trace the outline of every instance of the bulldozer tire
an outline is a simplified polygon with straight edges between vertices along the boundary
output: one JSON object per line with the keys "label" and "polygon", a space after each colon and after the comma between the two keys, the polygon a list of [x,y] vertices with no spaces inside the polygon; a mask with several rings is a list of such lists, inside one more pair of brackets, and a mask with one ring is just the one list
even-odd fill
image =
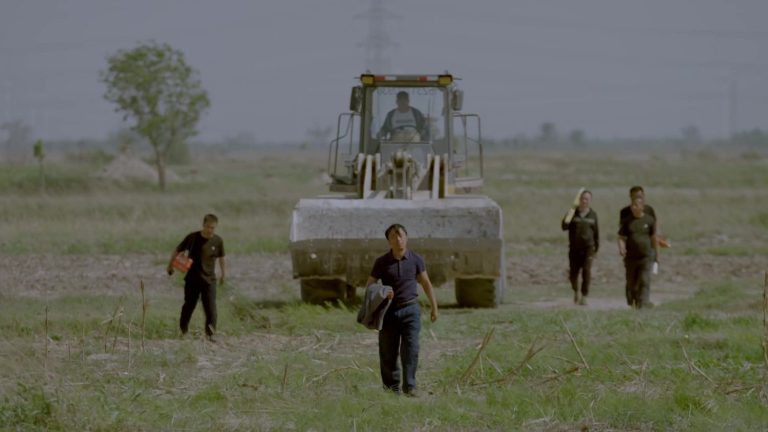
{"label": "bulldozer tire", "polygon": [[499,281],[488,278],[457,278],[455,281],[456,302],[462,307],[485,308],[496,308],[501,302],[501,289],[498,288]]}
{"label": "bulldozer tire", "polygon": [[301,280],[301,298],[303,302],[311,304],[320,304],[331,303],[335,304],[341,301],[354,300],[355,289],[349,285],[343,280],[336,279],[305,278]]}

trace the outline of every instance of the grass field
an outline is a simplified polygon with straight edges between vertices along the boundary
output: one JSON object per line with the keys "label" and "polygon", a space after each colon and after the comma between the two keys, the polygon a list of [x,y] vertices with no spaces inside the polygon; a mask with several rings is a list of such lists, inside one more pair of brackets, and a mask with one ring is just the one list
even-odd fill
{"label": "grass field", "polygon": [[[763,272],[768,269],[768,156],[730,151],[660,152],[492,150],[486,163],[487,193],[504,208],[509,280],[505,303],[496,310],[457,309],[450,285],[437,290],[442,315],[436,324],[424,319],[419,377],[422,393],[419,399],[399,398],[380,390],[376,334],[355,324],[355,308],[301,305],[296,282],[292,280],[287,245],[290,212],[298,198],[323,193],[324,152],[270,149],[247,155],[213,155],[174,169],[185,180],[161,194],[150,183],[111,184],[90,175],[100,168],[93,162],[62,161],[48,166],[48,194],[37,193],[37,167],[0,166],[0,396],[0,430],[463,430],[606,431],[685,430],[768,431],[768,361],[761,345],[764,339]],[[199,227],[203,213],[216,212],[228,253],[229,283],[219,290],[219,336],[215,345],[201,340],[202,308],[193,315],[193,337],[180,340],[175,329],[182,300],[181,279],[162,274],[169,252],[186,233]],[[633,312],[623,304],[623,269],[614,244],[618,210],[628,202],[627,189],[641,183],[674,245],[662,257],[661,272],[651,284],[655,309]],[[592,190],[602,232],[602,247],[595,266],[593,290],[588,307],[574,307],[565,277],[567,238],[558,225],[575,191],[583,185]],[[143,307],[140,281],[145,286]]]}

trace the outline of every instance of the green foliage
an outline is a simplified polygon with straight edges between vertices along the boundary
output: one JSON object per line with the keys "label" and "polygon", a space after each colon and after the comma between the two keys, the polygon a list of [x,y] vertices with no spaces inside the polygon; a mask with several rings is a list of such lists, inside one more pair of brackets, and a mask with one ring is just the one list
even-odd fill
{"label": "green foliage", "polygon": [[13,427],[18,430],[36,428],[47,430],[47,429],[61,427],[54,411],[54,407],[57,401],[51,398],[41,386],[33,385],[28,385],[22,382],[18,382],[16,390],[13,394],[4,396],[0,405],[0,424],[3,428],[8,427]]}
{"label": "green foliage", "polygon": [[[201,160],[175,170],[184,181],[170,184],[164,194],[158,194],[150,183],[113,183],[94,176],[108,156],[101,153],[46,165],[47,198],[38,195],[38,174],[34,167],[9,165],[0,170],[0,218],[9,222],[0,227],[0,252],[17,254],[41,251],[76,253],[154,252],[172,247],[181,231],[197,228],[199,216],[211,211],[223,217],[220,227],[232,253],[287,252],[291,211],[300,198],[322,195],[328,189],[320,180],[328,154],[320,151],[261,152],[236,159]],[[649,200],[662,217],[664,232],[673,240],[673,248],[664,252],[676,255],[708,255],[743,257],[768,254],[764,239],[766,222],[768,211],[768,181],[762,161],[735,159],[721,160],[712,163],[690,158],[638,163],[615,154],[566,154],[498,152],[490,154],[486,162],[486,193],[499,203],[504,211],[504,234],[510,254],[561,255],[568,239],[558,226],[575,189],[562,184],[562,176],[573,184],[589,186],[594,192],[593,206],[599,215],[604,248],[613,249],[618,210],[627,203],[627,186],[637,183],[647,185]]]}
{"label": "green foliage", "polygon": [[35,158],[36,158],[41,164],[45,156],[43,141],[41,140],[37,140],[33,146],[33,153]]}
{"label": "green foliage", "polygon": [[155,150],[157,161],[161,171],[161,188],[165,187],[162,175],[162,167],[166,160],[173,162],[185,161],[189,156],[185,143],[188,138],[196,134],[196,126],[202,113],[210,104],[207,93],[203,88],[196,71],[187,65],[184,54],[168,45],[151,42],[142,44],[131,50],[120,50],[108,58],[108,69],[101,72],[101,78],[107,88],[104,98],[116,104],[116,110],[123,113],[125,119],[131,119],[134,123],[133,130],[148,140]]}
{"label": "green foliage", "polygon": [[[64,194],[89,192],[96,185],[94,179],[88,177],[80,167],[64,165],[46,164],[46,191],[52,194],[66,193]],[[38,195],[40,188],[40,173],[37,168],[30,166],[19,166],[11,165],[0,168],[0,193],[22,195]],[[10,208],[4,209],[0,208],[0,214],[11,212],[16,213]]]}
{"label": "green foliage", "polygon": [[[375,334],[354,323],[355,309],[300,304],[296,298],[276,305],[223,286],[219,294],[219,320],[222,333],[214,345],[200,339],[201,310],[193,318],[194,337],[181,340],[176,337],[181,291],[153,291],[144,350],[138,344],[139,296],[64,296],[47,299],[49,348],[46,360],[42,345],[44,299],[7,296],[0,305],[0,330],[11,349],[4,351],[6,367],[0,374],[0,423],[13,429],[48,429],[153,430],[169,428],[231,430],[407,430],[417,427],[433,430],[661,430],[759,430],[768,420],[763,393],[764,368],[760,348],[761,323],[752,312],[737,309],[741,302],[733,293],[758,297],[757,290],[739,290],[718,285],[703,288],[687,306],[671,304],[647,312],[586,309],[535,309],[524,303],[506,304],[495,310],[443,309],[439,323],[423,322],[419,379],[422,396],[417,399],[397,397],[380,389]],[[125,328],[117,330],[117,344],[113,349],[114,326],[105,336],[106,322],[118,305],[124,306],[123,324],[134,323],[131,345]],[[483,337],[493,327],[494,332],[474,369],[466,373],[477,354]],[[712,315],[700,306],[718,302],[730,315]],[[569,327],[589,367],[585,367],[562,325]],[[522,363],[531,345],[543,349]]]}
{"label": "green foliage", "polygon": [[682,328],[687,331],[696,330],[706,329],[710,329],[717,326],[717,322],[706,318],[695,312],[689,312],[685,317],[682,324]]}

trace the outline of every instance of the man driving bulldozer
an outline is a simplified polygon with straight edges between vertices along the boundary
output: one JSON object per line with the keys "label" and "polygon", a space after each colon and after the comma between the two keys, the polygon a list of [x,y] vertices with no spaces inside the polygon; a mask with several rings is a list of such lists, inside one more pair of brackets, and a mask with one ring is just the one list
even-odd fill
{"label": "man driving bulldozer", "polygon": [[396,101],[397,107],[389,111],[381,128],[378,134],[379,139],[386,139],[398,141],[415,142],[422,141],[425,137],[426,133],[425,126],[426,123],[424,115],[417,109],[410,106],[409,95],[406,91],[399,91],[396,96]]}

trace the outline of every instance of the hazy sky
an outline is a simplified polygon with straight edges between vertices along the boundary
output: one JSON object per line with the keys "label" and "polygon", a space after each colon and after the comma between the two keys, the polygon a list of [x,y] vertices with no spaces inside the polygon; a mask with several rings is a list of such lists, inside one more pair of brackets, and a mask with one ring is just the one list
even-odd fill
{"label": "hazy sky", "polygon": [[[384,22],[387,35],[397,45],[385,51],[394,73],[437,73],[447,70],[463,79],[460,84],[465,91],[465,111],[482,115],[484,135],[497,138],[536,133],[543,121],[552,121],[562,133],[578,127],[593,137],[674,136],[686,125],[696,125],[707,137],[723,136],[730,129],[768,128],[768,0],[382,0],[384,7],[397,16]],[[102,97],[105,88],[98,78],[109,54],[150,39],[168,43],[185,52],[188,62],[199,71],[213,103],[200,124],[201,138],[211,141],[249,132],[260,141],[304,140],[310,127],[335,125],[337,115],[348,107],[349,90],[365,67],[364,43],[370,26],[362,16],[372,0],[0,0],[0,122],[21,119],[33,127],[38,138],[100,138],[122,126],[121,118]]]}

